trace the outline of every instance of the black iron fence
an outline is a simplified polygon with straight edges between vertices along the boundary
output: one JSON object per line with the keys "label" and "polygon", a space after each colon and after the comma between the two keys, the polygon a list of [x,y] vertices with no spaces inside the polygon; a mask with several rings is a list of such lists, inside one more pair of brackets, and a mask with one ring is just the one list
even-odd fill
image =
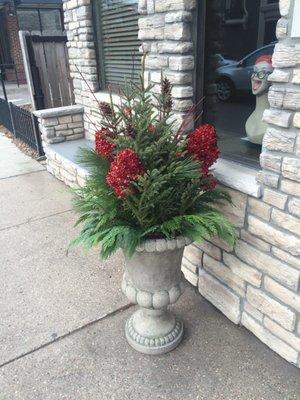
{"label": "black iron fence", "polygon": [[0,98],[0,124],[1,124],[10,131],[13,132],[12,120],[11,118],[9,104],[7,100]]}
{"label": "black iron fence", "polygon": [[44,153],[41,141],[41,136],[39,131],[37,118],[29,111],[18,106],[4,99],[0,98],[0,125],[2,125],[10,131],[17,138],[24,142],[33,149],[36,150],[39,156],[43,156]]}
{"label": "black iron fence", "polygon": [[13,126],[13,132],[15,137],[20,139],[32,148],[36,150],[40,156],[45,154],[42,147],[41,138],[38,126],[37,118],[29,111],[18,106],[12,103],[9,104]]}

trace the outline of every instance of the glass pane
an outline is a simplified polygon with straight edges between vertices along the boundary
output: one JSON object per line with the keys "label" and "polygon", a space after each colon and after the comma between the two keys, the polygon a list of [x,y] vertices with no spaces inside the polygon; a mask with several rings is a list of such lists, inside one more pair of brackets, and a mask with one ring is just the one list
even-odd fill
{"label": "glass pane", "polygon": [[61,21],[60,10],[55,9],[51,10],[44,10],[40,9],[42,25],[43,30],[56,31],[61,31],[62,27],[61,26]]}
{"label": "glass pane", "polygon": [[[204,84],[207,89],[204,104],[204,122],[215,124],[218,133],[220,150],[223,157],[241,161],[250,165],[258,165],[262,141],[267,126],[262,120],[264,109],[269,108],[267,94],[270,83],[267,78],[273,70],[271,60],[276,40],[275,31],[276,23],[279,18],[278,1],[267,8],[265,0],[219,0],[220,5],[218,9],[211,6],[211,2],[207,0],[205,56],[206,60],[215,55],[215,64],[206,62]],[[212,87],[215,88],[215,101],[212,101]]]}
{"label": "glass pane", "polygon": [[19,22],[19,26],[20,30],[21,30],[34,31],[32,30],[38,31],[40,30],[40,26],[39,22],[38,11],[35,9],[22,9],[17,11],[18,20]]}

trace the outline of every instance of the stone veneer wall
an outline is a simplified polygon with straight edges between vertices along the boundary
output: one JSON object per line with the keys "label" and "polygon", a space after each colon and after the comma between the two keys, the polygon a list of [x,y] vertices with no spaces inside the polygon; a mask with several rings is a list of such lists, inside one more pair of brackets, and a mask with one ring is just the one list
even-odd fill
{"label": "stone veneer wall", "polygon": [[274,72],[269,78],[273,84],[269,92],[270,109],[265,111],[264,118],[268,125],[263,144],[263,149],[260,159],[262,170],[258,175],[258,180],[262,185],[263,197],[259,199],[228,188],[236,207],[226,207],[226,212],[236,225],[239,239],[235,249],[230,248],[219,241],[215,240],[193,245],[186,249],[183,265],[184,272],[189,281],[198,287],[200,293],[211,302],[235,323],[240,323],[255,334],[258,338],[288,361],[300,367],[300,300],[299,289],[300,261],[300,85],[300,39],[291,38],[290,34],[293,8],[293,0],[280,0],[280,9],[282,17],[277,23],[277,35],[279,42],[276,46],[273,57]]}
{"label": "stone veneer wall", "polygon": [[[158,85],[161,78],[161,69],[170,80],[173,85],[174,109],[176,113],[176,121],[180,124],[185,113],[193,105],[193,79],[194,61],[191,25],[192,11],[195,6],[195,0],[139,0],[139,11],[141,15],[139,22],[139,38],[141,42],[141,51],[150,53],[146,60],[146,79],[156,83],[154,90],[159,90]],[[73,79],[75,102],[85,107],[84,119],[87,138],[91,138],[95,130],[95,126],[99,126],[101,120],[94,94],[99,101],[108,101],[108,97],[100,91],[96,60],[95,41],[92,18],[92,0],[63,0],[64,20],[68,39],[67,43],[71,75]]]}
{"label": "stone veneer wall", "polygon": [[38,117],[39,127],[42,137],[42,143],[46,157],[46,165],[48,172],[49,172],[59,179],[65,182],[68,186],[75,187],[80,186],[84,184],[84,180],[87,174],[85,170],[77,166],[72,162],[61,155],[54,149],[52,145],[68,141],[72,141],[84,138],[83,108],[82,106],[75,105],[70,106],[34,111],[34,114]]}
{"label": "stone veneer wall", "polygon": [[[300,177],[299,173],[300,161],[300,85],[300,41],[289,37],[293,0],[280,0],[281,18],[278,23],[277,32],[279,42],[276,46],[273,61],[275,69],[270,79],[274,83],[269,93],[271,108],[265,112],[265,119],[269,124],[264,140],[261,162],[262,171],[257,175],[262,187],[263,196],[259,199],[236,190],[229,189],[236,207],[226,207],[225,211],[232,219],[236,226],[239,239],[236,248],[232,249],[217,240],[192,245],[186,250],[183,263],[183,270],[188,280],[199,288],[199,292],[235,323],[240,323],[256,335],[261,340],[288,361],[300,366],[300,305],[299,286],[300,264],[299,256],[300,250]],[[160,72],[162,68],[173,84],[174,106],[179,122],[192,103],[194,65],[191,23],[195,0],[139,0],[139,10],[141,14],[139,36],[142,41],[142,48],[149,53],[146,62],[146,77],[157,85],[160,79]],[[85,106],[85,126],[87,135],[91,136],[95,128],[91,120],[97,123],[100,119],[96,101],[90,93],[88,85],[100,100],[104,100],[104,94],[99,91],[95,47],[92,24],[92,9],[90,0],[64,0],[65,21],[68,38],[70,66],[74,84],[76,103]],[[77,66],[84,78],[78,73]]]}

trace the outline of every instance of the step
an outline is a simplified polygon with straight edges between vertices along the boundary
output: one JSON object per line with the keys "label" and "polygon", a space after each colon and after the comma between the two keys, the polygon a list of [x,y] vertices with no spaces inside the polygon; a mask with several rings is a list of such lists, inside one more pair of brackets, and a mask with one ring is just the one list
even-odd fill
{"label": "step", "polygon": [[88,170],[77,162],[78,153],[80,148],[93,148],[94,146],[93,142],[86,139],[80,139],[76,140],[59,143],[48,145],[45,149],[47,160],[47,170],[57,178],[64,182],[68,186],[75,188],[83,186],[88,175]]}

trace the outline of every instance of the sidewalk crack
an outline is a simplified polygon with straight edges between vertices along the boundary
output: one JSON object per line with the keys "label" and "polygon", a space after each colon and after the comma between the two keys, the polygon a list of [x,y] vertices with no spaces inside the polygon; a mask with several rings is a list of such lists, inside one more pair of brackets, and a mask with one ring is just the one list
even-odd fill
{"label": "sidewalk crack", "polygon": [[1,364],[0,363],[0,368],[1,368],[38,351],[45,348],[70,336],[84,329],[94,325],[101,321],[114,316],[124,311],[133,306],[133,304],[131,303],[127,303],[126,305],[122,306],[111,312],[107,313],[96,319],[91,321],[84,325],[78,327],[73,330],[59,336],[50,341],[46,342],[39,346],[35,347],[34,348],[11,359]]}

